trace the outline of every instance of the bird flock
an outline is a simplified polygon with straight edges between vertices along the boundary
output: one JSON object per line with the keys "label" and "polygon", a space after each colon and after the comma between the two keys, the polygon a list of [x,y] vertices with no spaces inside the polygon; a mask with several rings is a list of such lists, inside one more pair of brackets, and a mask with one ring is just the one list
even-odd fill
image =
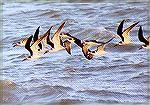
{"label": "bird flock", "polygon": [[[13,47],[18,46],[23,46],[29,51],[30,55],[24,59],[22,60],[28,60],[40,58],[43,54],[49,53],[53,53],[62,50],[66,50],[71,56],[71,44],[75,43],[82,51],[83,55],[89,60],[93,59],[94,56],[101,56],[105,54],[106,53],[105,49],[105,45],[114,39],[116,37],[113,37],[106,42],[102,42],[95,40],[81,40],[77,38],[69,33],[65,32],[61,32],[61,31],[64,27],[66,23],[67,22],[62,22],[58,28],[53,35],[53,36],[51,39],[50,36],[51,32],[50,32],[53,26],[50,27],[44,34],[39,36],[39,32],[40,26],[37,28],[34,34],[27,38],[25,38],[19,42],[13,43]],[[123,30],[123,27],[125,20],[122,20],[117,30],[117,35],[120,36],[121,40],[121,41],[114,45],[116,46],[113,47],[119,46],[128,45],[132,43],[132,42],[129,35],[131,31],[139,22],[136,22],[131,25]],[[138,37],[139,41],[144,43],[145,44],[141,45],[139,49],[145,48],[146,49],[150,49],[150,35],[147,39],[143,36],[143,32],[141,24],[139,27],[138,33]],[[97,49],[93,51],[89,49],[93,46],[97,46]],[[66,40],[63,40],[64,39]]]}

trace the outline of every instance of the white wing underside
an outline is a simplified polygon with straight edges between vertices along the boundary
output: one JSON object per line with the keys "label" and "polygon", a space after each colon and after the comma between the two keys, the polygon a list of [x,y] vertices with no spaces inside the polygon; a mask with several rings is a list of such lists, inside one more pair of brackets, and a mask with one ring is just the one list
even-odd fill
{"label": "white wing underside", "polygon": [[130,31],[128,32],[124,31],[126,32],[123,32],[122,36],[124,37],[124,43],[126,43],[127,44],[132,42],[129,36]]}
{"label": "white wing underside", "polygon": [[54,49],[57,50],[55,49],[59,50],[64,49],[62,45],[59,43],[61,43],[60,40],[60,33],[63,27],[64,27],[65,21],[64,24],[63,22],[54,34],[52,40],[53,45],[54,43]]}

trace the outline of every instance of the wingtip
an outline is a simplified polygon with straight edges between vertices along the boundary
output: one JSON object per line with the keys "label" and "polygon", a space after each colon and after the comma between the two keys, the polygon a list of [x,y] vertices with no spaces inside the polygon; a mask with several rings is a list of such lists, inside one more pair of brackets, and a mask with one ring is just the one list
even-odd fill
{"label": "wingtip", "polygon": [[142,30],[142,26],[140,24],[139,29],[140,30]]}
{"label": "wingtip", "polygon": [[143,29],[142,31],[142,26],[140,25],[138,32],[138,36],[142,35],[143,33],[142,34]]}
{"label": "wingtip", "polygon": [[71,55],[71,54],[70,50],[68,53]]}

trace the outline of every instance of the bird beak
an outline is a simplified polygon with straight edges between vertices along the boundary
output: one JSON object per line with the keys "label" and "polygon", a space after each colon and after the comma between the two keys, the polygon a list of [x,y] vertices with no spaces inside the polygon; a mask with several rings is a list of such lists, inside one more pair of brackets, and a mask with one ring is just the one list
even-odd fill
{"label": "bird beak", "polygon": [[21,61],[23,61],[27,60],[27,58],[26,58]]}
{"label": "bird beak", "polygon": [[50,51],[48,50],[43,53],[45,54],[49,52]]}
{"label": "bird beak", "polygon": [[114,45],[114,47],[119,46],[119,44],[115,44],[117,45]]}
{"label": "bird beak", "polygon": [[142,45],[139,49],[139,50],[143,49]]}
{"label": "bird beak", "polygon": [[12,44],[14,48],[16,46],[18,45],[15,43]]}

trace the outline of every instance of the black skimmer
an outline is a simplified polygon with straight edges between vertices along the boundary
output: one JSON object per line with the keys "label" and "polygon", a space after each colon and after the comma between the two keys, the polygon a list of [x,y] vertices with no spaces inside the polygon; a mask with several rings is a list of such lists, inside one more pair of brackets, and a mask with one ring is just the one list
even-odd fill
{"label": "black skimmer", "polygon": [[117,32],[117,33],[121,38],[122,41],[121,41],[117,44],[114,46],[121,45],[125,45],[133,43],[132,42],[129,36],[129,34],[134,26],[135,26],[140,22],[137,22],[131,25],[125,29],[123,31],[123,25],[125,21],[126,20],[123,20],[118,27]]}
{"label": "black skimmer", "polygon": [[[40,44],[39,42],[39,46],[38,44],[39,47],[39,50],[48,49],[48,47],[46,46],[50,45],[53,49],[53,45],[49,39],[50,32],[49,35],[45,38],[44,39],[46,40],[42,40]],[[39,31],[40,25],[36,30],[34,34],[32,42],[36,42],[34,41],[39,40],[37,39],[41,37],[44,35],[37,36],[39,35]],[[18,46],[25,46],[26,42],[27,42],[28,38],[26,38],[20,41],[21,42],[13,43],[13,47]],[[51,28],[54,26],[51,26],[50,29],[51,31]],[[42,48],[42,46],[43,46],[43,47]]]}
{"label": "black skimmer", "polygon": [[40,44],[38,43],[41,43],[42,40],[47,37],[50,33],[51,27],[43,36],[38,39],[30,46],[33,36],[33,35],[30,36],[27,41],[25,45],[25,48],[30,52],[30,56],[29,56],[22,61],[29,59],[28,60],[32,59],[36,59],[42,56],[40,56],[41,52],[42,51],[38,51],[40,50],[36,47]]}
{"label": "black skimmer", "polygon": [[[110,42],[114,37],[108,41],[104,43],[105,42],[101,42],[94,40],[85,40],[83,41],[73,36],[69,33],[61,33],[62,37],[69,37],[67,41],[69,42],[67,42],[68,44],[68,51],[71,52],[70,50],[71,50],[70,44],[72,43],[76,43],[81,49],[82,47],[82,51],[85,57],[90,60],[91,59],[92,59],[94,55],[98,55],[96,56],[101,55],[102,55],[107,52],[104,51],[104,48],[105,44]],[[96,51],[91,51],[89,48],[95,45],[99,45],[98,46]]]}
{"label": "black skimmer", "polygon": [[51,52],[55,52],[66,49],[66,50],[70,55],[71,53],[69,49],[69,44],[68,46],[69,42],[67,40],[63,42],[62,43],[60,32],[61,34],[61,31],[64,26],[66,22],[63,22],[59,27],[57,30],[54,34],[52,38],[52,39],[47,38],[47,41],[50,42],[52,49],[48,51]]}
{"label": "black skimmer", "polygon": [[144,43],[145,44],[141,46],[140,49],[145,48],[146,49],[150,49],[150,36],[146,39],[144,38],[143,33],[142,26],[140,26],[138,33],[138,37],[140,41]]}
{"label": "black skimmer", "polygon": [[[91,40],[84,42],[83,41],[83,46],[82,51],[85,57],[89,60],[93,58],[95,56],[101,56],[105,54],[106,53],[107,53],[105,50],[105,45],[110,42],[110,41],[114,39],[114,37],[112,38],[106,42],[99,42],[95,40]],[[94,45],[97,45],[97,49],[94,51],[90,51],[89,48]]]}
{"label": "black skimmer", "polygon": [[25,46],[26,42],[27,42],[28,38],[24,38],[24,39],[18,42],[11,44],[14,46],[12,47],[19,46]]}
{"label": "black skimmer", "polygon": [[[13,47],[18,46],[25,46],[26,42],[27,42],[28,38],[26,38],[24,39],[19,42],[13,43]],[[36,30],[33,37],[33,42],[35,42],[38,38],[40,25]],[[42,46],[40,42],[39,45],[38,45],[41,50],[42,48]]]}

